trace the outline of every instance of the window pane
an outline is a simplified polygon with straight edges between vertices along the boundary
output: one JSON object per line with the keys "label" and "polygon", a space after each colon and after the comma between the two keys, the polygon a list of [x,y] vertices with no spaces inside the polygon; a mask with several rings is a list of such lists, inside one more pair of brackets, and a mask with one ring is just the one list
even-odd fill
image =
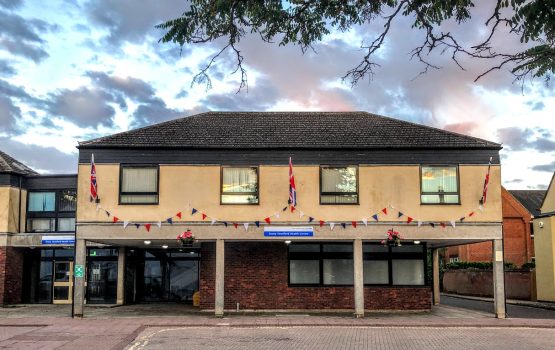
{"label": "window pane", "polygon": [[388,264],[388,260],[366,260],[363,262],[364,274],[364,284],[389,284]]}
{"label": "window pane", "polygon": [[343,168],[321,168],[322,184],[321,193],[332,192],[357,192],[357,182],[356,184],[357,176],[356,177],[357,167],[345,167]]}
{"label": "window pane", "polygon": [[363,252],[366,253],[387,253],[390,251],[389,250],[388,246],[380,244],[366,244],[364,245],[363,246]]}
{"label": "window pane", "polygon": [[324,284],[328,284],[333,285],[333,284],[352,285],[354,277],[353,274],[353,259],[324,259],[323,262],[323,280]]}
{"label": "window pane", "polygon": [[59,211],[75,211],[76,209],[77,198],[75,190],[63,190],[61,194],[59,206]]}
{"label": "window pane", "polygon": [[222,193],[253,193],[257,192],[258,182],[257,169],[249,167],[247,168],[222,168]]}
{"label": "window pane", "polygon": [[401,252],[423,252],[424,248],[424,245],[420,244],[416,244],[412,245],[409,243],[405,244],[401,245],[403,246],[396,246],[392,247],[392,252],[396,253]]}
{"label": "window pane", "polygon": [[70,249],[56,249],[54,255],[55,253],[56,260],[60,260],[60,258],[68,258],[73,259],[74,255],[74,249],[72,248],[68,248]]}
{"label": "window pane", "polygon": [[421,260],[407,259],[403,260],[399,259],[392,260],[393,285],[424,285],[424,262]]}
{"label": "window pane", "polygon": [[128,167],[124,167],[122,171],[122,181],[121,192],[146,192],[157,193],[157,183],[158,169],[154,167],[142,168]]}
{"label": "window pane", "polygon": [[92,248],[88,250],[88,256],[112,256],[114,257],[118,256],[118,251],[117,249],[105,248]]}
{"label": "window pane", "polygon": [[451,204],[455,204],[459,202],[459,196],[457,195],[449,195],[440,194],[436,195],[422,195],[421,197],[421,201],[422,203],[431,204],[441,204],[446,203]]}
{"label": "window pane", "polygon": [[58,231],[63,232],[74,232],[75,230],[75,218],[59,218],[58,221]]}
{"label": "window pane", "polygon": [[51,218],[53,219],[28,219],[27,224],[27,228],[29,232],[53,232],[55,229],[55,219]]}
{"label": "window pane", "polygon": [[151,203],[156,204],[158,201],[158,195],[121,195],[120,198],[121,203],[129,204],[136,203]]}
{"label": "window pane", "polygon": [[422,167],[422,192],[448,192],[457,193],[457,167]]}
{"label": "window pane", "polygon": [[326,204],[356,204],[358,201],[358,196],[356,195],[321,195],[321,203]]}
{"label": "window pane", "polygon": [[318,244],[290,244],[289,247],[289,252],[320,252],[320,245]]}
{"label": "window pane", "polygon": [[323,249],[324,252],[344,252],[351,253],[353,252],[353,248],[352,244],[324,244]]}
{"label": "window pane", "polygon": [[256,194],[248,195],[236,195],[222,194],[221,199],[222,197],[222,203],[227,204],[257,204],[258,202],[258,197]]}
{"label": "window pane", "polygon": [[290,260],[290,284],[318,284],[320,280],[319,271],[319,260]]}
{"label": "window pane", "polygon": [[55,211],[55,192],[30,192],[29,195],[28,211],[38,212],[45,211]]}

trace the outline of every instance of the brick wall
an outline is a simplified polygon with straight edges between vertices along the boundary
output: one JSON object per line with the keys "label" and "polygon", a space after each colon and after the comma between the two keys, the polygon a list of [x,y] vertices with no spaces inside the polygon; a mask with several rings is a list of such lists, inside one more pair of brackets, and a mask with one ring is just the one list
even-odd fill
{"label": "brick wall", "polygon": [[23,259],[23,251],[24,250],[12,247],[0,247],[0,305],[21,303],[22,299]]}
{"label": "brick wall", "polygon": [[[288,271],[287,246],[281,242],[266,242],[262,243],[248,242],[238,242],[230,243],[226,242],[225,248],[225,309],[235,309],[238,301],[241,309],[354,309],[353,287],[288,287]],[[402,288],[398,287],[365,287],[365,308],[380,310],[428,310],[431,306],[431,289],[427,287]],[[204,243],[201,250],[200,275],[201,309],[214,309],[215,259],[215,243]]]}

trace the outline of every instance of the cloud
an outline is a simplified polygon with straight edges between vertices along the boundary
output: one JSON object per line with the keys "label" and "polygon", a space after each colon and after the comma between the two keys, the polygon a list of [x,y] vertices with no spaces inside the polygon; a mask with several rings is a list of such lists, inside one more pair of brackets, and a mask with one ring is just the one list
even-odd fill
{"label": "cloud", "polygon": [[77,153],[68,154],[61,152],[54,148],[50,147],[43,147],[35,145],[29,145],[18,142],[5,137],[0,137],[0,149],[4,151],[31,168],[42,173],[76,173],[77,169]]}
{"label": "cloud", "polygon": [[502,128],[497,130],[497,134],[499,139],[503,144],[508,146],[514,151],[523,149],[530,146],[528,140],[534,133],[529,129],[522,129],[518,127],[508,127],[506,128]]}
{"label": "cloud", "polygon": [[108,104],[111,102],[115,102],[113,96],[101,90],[93,88],[82,87],[75,90],[62,89],[50,95],[50,99],[48,103],[48,110],[54,116],[62,116],[67,118],[79,126],[85,127],[88,126],[96,126],[100,124],[111,126],[113,123],[112,119],[115,115],[115,111],[113,107]]}
{"label": "cloud", "polygon": [[555,172],[555,161],[551,162],[553,163],[538,165],[531,167],[532,170],[543,172],[548,172],[552,173]]}
{"label": "cloud", "polygon": [[541,152],[546,152],[555,151],[555,141],[545,138],[538,138],[538,139],[532,142],[531,145],[537,150]]}
{"label": "cloud", "polygon": [[8,9],[14,9],[18,8],[22,5],[23,1],[24,0],[0,0],[0,7],[2,7]]}
{"label": "cloud", "polygon": [[20,116],[21,112],[19,108],[12,103],[11,99],[0,95],[0,131],[11,133],[15,125],[16,121]]}
{"label": "cloud", "polygon": [[443,127],[445,130],[467,135],[472,134],[475,129],[480,127],[479,123],[475,122],[459,122],[461,123],[457,123],[447,124]]}
{"label": "cloud", "polygon": [[511,180],[505,182],[509,183],[523,183],[524,181],[523,179],[518,178],[516,179]]}
{"label": "cloud", "polygon": [[0,59],[0,76],[12,76],[16,74],[16,70],[9,64],[7,60],[4,60]]}
{"label": "cloud", "polygon": [[0,47],[14,55],[23,57],[32,60],[37,63],[49,56],[42,46],[46,43],[42,37],[42,34],[58,30],[59,26],[50,24],[44,21],[37,19],[26,19],[16,14],[5,12],[0,10],[0,23],[3,23],[0,27]]}
{"label": "cloud", "polygon": [[135,0],[93,0],[86,4],[84,9],[90,21],[96,26],[107,29],[109,33],[106,39],[109,44],[117,46],[126,41],[135,43],[142,42],[147,34],[159,34],[161,38],[162,32],[156,31],[154,26],[166,20],[175,18],[185,11],[186,7],[186,2],[182,0],[167,0],[162,3],[155,1],[144,1],[139,6]]}

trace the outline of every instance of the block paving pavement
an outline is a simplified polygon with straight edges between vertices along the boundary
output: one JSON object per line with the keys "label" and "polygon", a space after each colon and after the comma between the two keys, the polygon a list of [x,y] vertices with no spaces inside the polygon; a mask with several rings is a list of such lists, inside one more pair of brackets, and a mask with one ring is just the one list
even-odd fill
{"label": "block paving pavement", "polygon": [[[348,314],[311,315],[305,314],[283,314],[229,315],[224,318],[215,318],[210,314],[194,312],[190,307],[170,304],[150,304],[146,305],[132,305],[113,308],[87,306],[84,319],[73,319],[69,317],[70,307],[55,305],[27,305],[10,308],[0,308],[0,349],[117,349],[198,348],[239,349],[256,348],[269,349],[310,348],[312,343],[301,343],[307,337],[320,346],[314,348],[354,349],[363,348],[368,344],[376,348],[414,348],[409,340],[414,338],[428,348],[442,344],[444,348],[451,348],[450,337],[464,336],[460,344],[473,349],[472,342],[505,341],[511,337],[520,337],[514,344],[526,348],[543,349],[543,340],[552,341],[549,349],[553,349],[555,328],[555,319],[495,319],[488,313],[447,306],[435,306],[431,312],[411,313],[369,313],[364,319],[356,319]],[[509,343],[503,350],[512,349]],[[336,345],[327,348],[327,343]],[[423,335],[434,336],[429,339]]]}

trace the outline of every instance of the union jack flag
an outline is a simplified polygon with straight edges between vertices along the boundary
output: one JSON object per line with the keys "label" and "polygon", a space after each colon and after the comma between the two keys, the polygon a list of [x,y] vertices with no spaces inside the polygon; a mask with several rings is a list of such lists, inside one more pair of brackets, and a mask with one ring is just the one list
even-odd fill
{"label": "union jack flag", "polygon": [[488,170],[485,179],[483,190],[482,198],[480,199],[480,203],[481,205],[485,205],[487,197],[487,192],[489,183],[490,175],[490,171],[492,162],[492,158],[491,156],[489,162],[488,166]]}
{"label": "union jack flag", "polygon": [[289,161],[289,203],[291,207],[291,211],[294,211],[297,204],[297,196],[295,182],[293,171],[292,160],[290,156]]}
{"label": "union jack flag", "polygon": [[94,154],[92,154],[91,163],[90,184],[90,200],[91,202],[96,201],[98,204],[99,200],[97,190],[96,168],[95,166],[94,159]]}

